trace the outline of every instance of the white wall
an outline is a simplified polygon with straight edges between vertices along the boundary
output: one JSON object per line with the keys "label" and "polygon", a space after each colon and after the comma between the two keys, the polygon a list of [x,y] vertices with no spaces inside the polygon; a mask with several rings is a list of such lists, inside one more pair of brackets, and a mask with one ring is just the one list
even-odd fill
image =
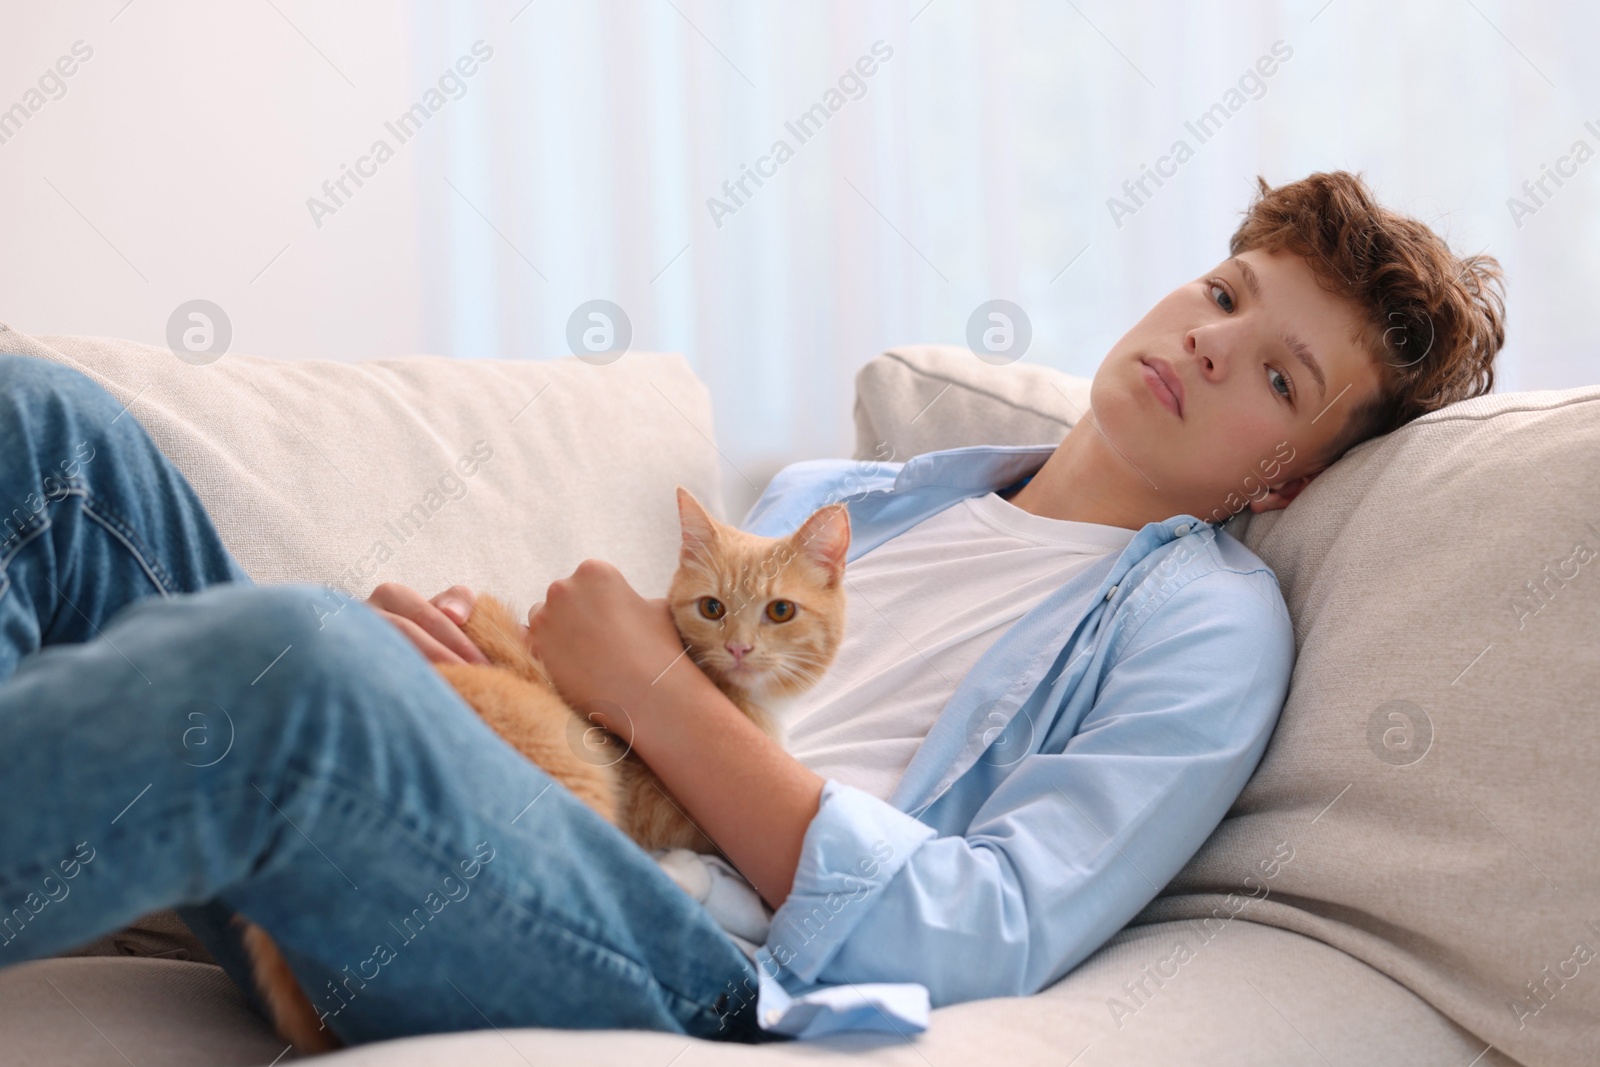
{"label": "white wall", "polygon": [[[517,359],[564,355],[566,318],[581,301],[604,296],[628,310],[636,348],[685,351],[714,390],[732,512],[783,461],[850,451],[850,377],[864,360],[898,341],[959,341],[977,303],[1002,296],[1027,308],[1036,336],[1027,358],[1085,375],[1151,301],[1219,259],[1257,172],[1275,183],[1334,167],[1363,171],[1386,202],[1436,225],[1460,251],[1495,253],[1509,272],[1509,342],[1500,362],[1499,390],[1563,387],[1600,381],[1593,293],[1600,290],[1600,162],[1586,162],[1531,215],[1514,220],[1507,201],[1582,140],[1600,151],[1600,97],[1591,50],[1600,18],[1593,5],[1450,0],[1236,3],[758,2],[751,0],[461,0],[455,3],[146,0],[24,5],[12,0],[0,25],[0,108],[12,106],[80,39],[94,55],[1,146],[0,318],[23,331],[114,334],[160,344],[172,309],[197,296],[218,302],[232,319],[236,353],[348,359],[426,351]],[[478,39],[494,50],[462,90],[319,227],[306,202],[370,147]],[[706,201],[759,157],[878,40],[894,54],[734,215],[714,219]],[[1280,40],[1294,53],[1204,145],[1184,130]],[[1186,135],[1196,154],[1132,216],[1115,223],[1106,201]]]}
{"label": "white wall", "polygon": [[424,350],[417,225],[418,182],[414,167],[393,164],[364,192],[359,207],[317,232],[303,202],[414,86],[409,16],[402,6],[373,2],[333,6],[279,1],[277,6],[328,56],[326,60],[268,3],[116,2],[87,4],[7,4],[0,53],[0,106],[11,106],[80,39],[94,53],[66,83],[66,95],[48,102],[0,147],[0,201],[8,206],[0,271],[0,318],[29,333],[110,334],[161,344],[169,312],[187,299],[208,297],[229,312],[236,351],[274,355],[355,358]]}

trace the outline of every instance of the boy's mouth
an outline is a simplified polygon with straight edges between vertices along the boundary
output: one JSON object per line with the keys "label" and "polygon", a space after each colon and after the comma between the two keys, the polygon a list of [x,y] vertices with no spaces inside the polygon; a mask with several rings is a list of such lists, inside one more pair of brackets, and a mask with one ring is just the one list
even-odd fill
{"label": "boy's mouth", "polygon": [[1181,418],[1183,417],[1183,385],[1176,372],[1168,363],[1155,357],[1145,358],[1141,357],[1140,362],[1143,367],[1142,373],[1147,385],[1161,402]]}

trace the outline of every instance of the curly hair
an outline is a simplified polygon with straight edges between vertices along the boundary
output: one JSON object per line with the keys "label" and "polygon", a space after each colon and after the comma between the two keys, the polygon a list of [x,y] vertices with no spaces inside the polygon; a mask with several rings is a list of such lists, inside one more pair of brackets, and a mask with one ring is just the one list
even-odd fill
{"label": "curly hair", "polygon": [[1337,461],[1349,448],[1451,403],[1488,393],[1493,387],[1493,361],[1504,343],[1504,282],[1499,262],[1490,255],[1454,256],[1445,241],[1423,223],[1381,207],[1358,174],[1324,171],[1274,188],[1258,175],[1258,190],[1230,241],[1230,255],[1260,248],[1268,252],[1287,250],[1305,259],[1322,287],[1359,307],[1362,325],[1353,339],[1372,355],[1381,383],[1378,395],[1354,406],[1318,461],[1320,469]]}

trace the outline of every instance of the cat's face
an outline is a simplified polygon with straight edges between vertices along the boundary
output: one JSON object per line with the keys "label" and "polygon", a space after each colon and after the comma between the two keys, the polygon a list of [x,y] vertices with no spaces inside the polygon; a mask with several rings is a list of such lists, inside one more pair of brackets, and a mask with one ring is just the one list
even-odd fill
{"label": "cat's face", "polygon": [[686,489],[678,488],[678,498],[683,537],[680,564],[667,594],[674,621],[693,659],[721,688],[736,690],[752,698],[786,696],[801,692],[818,681],[834,657],[844,633],[846,599],[843,582],[850,532],[848,512],[843,503],[820,508],[790,537],[760,538],[713,519]]}

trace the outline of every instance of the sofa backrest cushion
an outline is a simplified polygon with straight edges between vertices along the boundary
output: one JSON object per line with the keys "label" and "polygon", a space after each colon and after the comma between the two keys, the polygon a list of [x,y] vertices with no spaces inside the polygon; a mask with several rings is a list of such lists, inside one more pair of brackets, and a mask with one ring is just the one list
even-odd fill
{"label": "sofa backrest cushion", "polygon": [[970,350],[946,345],[925,344],[897,347],[867,362],[857,373],[854,409],[857,460],[901,461],[923,452],[974,444],[1029,444],[1059,441],[1089,406],[1089,380],[1056,372],[1037,374],[1044,368],[1022,364],[997,366],[979,361]]}
{"label": "sofa backrest cushion", "polygon": [[[1577,1049],[1600,1049],[1600,823],[1593,785],[1600,776],[1600,386],[1558,391],[1493,394],[1453,405],[1349,451],[1282,511],[1236,517],[1225,527],[1276,571],[1297,633],[1298,660],[1285,710],[1259,768],[1218,830],[1135,923],[1192,918],[1198,930],[1221,930],[1233,917],[1284,927],[1337,946],[1401,982],[1473,1033],[1524,1064],[1574,1062]],[[872,459],[880,441],[915,452],[977,443],[1038,444],[1051,419],[1063,427],[1081,415],[1089,381],[1035,365],[991,366],[960,347],[924,346],[882,354],[859,373],[858,407],[868,431],[857,458]],[[935,392],[951,391],[918,417]]]}
{"label": "sofa backrest cushion", "polygon": [[425,356],[357,362],[285,361],[230,354],[209,365],[190,365],[165,348],[97,337],[32,337],[0,327],[0,349],[62,362],[94,378],[125,404],[196,488],[227,545],[256,581],[323,581],[362,597],[383,580],[403,582],[429,595],[457,582],[502,595],[521,609],[543,598],[547,586],[589,556],[614,562],[644,596],[664,596],[681,545],[674,486],[682,484],[721,517],[720,467],[714,447],[709,393],[682,355],[630,352],[610,364],[593,364],[570,357],[543,361],[462,360]]}

